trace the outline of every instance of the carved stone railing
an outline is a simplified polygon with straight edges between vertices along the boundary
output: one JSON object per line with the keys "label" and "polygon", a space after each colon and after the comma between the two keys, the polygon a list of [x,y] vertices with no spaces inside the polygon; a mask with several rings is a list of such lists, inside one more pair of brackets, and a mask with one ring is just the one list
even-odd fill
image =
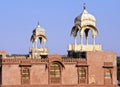
{"label": "carved stone railing", "polygon": [[65,62],[70,62],[68,63],[72,62],[76,62],[82,64],[87,64],[87,60],[84,58],[63,58],[62,61]]}
{"label": "carved stone railing", "polygon": [[98,44],[92,45],[91,44],[87,45],[76,44],[76,45],[73,44],[69,44],[68,47],[68,51],[73,51],[77,52],[82,51],[102,51],[102,45]]}
{"label": "carved stone railing", "polygon": [[30,59],[21,58],[17,58],[11,59],[7,58],[5,59],[1,59],[0,62],[1,60],[1,64],[33,64],[46,63],[50,62],[52,60],[53,61],[57,61],[65,63],[70,63],[83,64],[87,64],[87,60],[84,58],[60,58],[62,59],[57,58],[53,59],[54,58],[48,59],[50,58],[40,59],[32,59],[28,58]]}
{"label": "carved stone railing", "polygon": [[48,59],[26,59],[20,58],[22,59],[15,58],[17,59],[2,59],[2,64],[27,64],[40,63],[44,63],[48,61]]}

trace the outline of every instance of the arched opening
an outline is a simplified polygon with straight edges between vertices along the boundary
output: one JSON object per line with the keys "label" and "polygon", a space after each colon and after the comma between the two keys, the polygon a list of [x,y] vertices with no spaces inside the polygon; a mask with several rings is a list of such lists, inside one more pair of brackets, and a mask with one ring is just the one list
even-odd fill
{"label": "arched opening", "polygon": [[76,26],[73,26],[71,31],[71,35],[73,35],[74,39],[74,44],[77,44],[77,35],[78,31],[82,28],[78,25],[74,25]]}
{"label": "arched opening", "polygon": [[85,35],[84,39],[84,43],[86,43],[86,45],[94,43],[92,41],[92,30],[90,28],[86,28],[84,31]]}
{"label": "arched opening", "polygon": [[50,64],[50,69],[49,70],[50,74],[49,72],[50,82],[52,84],[57,84],[61,83],[61,68],[62,68],[61,64],[57,62],[54,62]]}
{"label": "arched opening", "polygon": [[[85,25],[85,26],[83,26],[80,31],[80,38],[81,40],[80,41],[81,44],[82,44],[82,41],[84,43],[86,42],[87,45],[89,42],[88,42],[88,39],[90,39],[90,43],[92,43],[95,44],[95,38],[98,33],[98,31],[96,27],[91,25]],[[91,37],[89,37],[90,35]],[[85,34],[85,35],[84,35]],[[85,37],[84,36],[85,36]],[[89,38],[88,38],[89,37]]]}

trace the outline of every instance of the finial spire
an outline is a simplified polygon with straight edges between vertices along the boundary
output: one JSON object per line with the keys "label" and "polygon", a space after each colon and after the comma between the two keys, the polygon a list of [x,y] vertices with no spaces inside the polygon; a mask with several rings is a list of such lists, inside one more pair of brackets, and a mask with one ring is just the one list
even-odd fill
{"label": "finial spire", "polygon": [[86,7],[86,3],[84,3],[83,8],[85,11]]}
{"label": "finial spire", "polygon": [[38,27],[40,27],[39,20],[38,22]]}

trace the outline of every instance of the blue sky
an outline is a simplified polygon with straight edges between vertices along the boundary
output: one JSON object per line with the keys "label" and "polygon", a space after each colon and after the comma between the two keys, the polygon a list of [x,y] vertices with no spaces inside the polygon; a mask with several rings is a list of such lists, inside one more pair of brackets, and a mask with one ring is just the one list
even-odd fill
{"label": "blue sky", "polygon": [[46,34],[48,38],[48,43],[47,41],[46,45],[49,49],[49,53],[52,54],[67,54],[67,46],[69,43],[73,43],[73,37],[70,37],[70,33],[71,29],[74,24],[74,21],[75,17],[79,15],[83,10],[83,3],[86,3],[88,12],[95,16],[96,20],[96,24],[99,31],[99,34],[96,39],[96,42],[102,44],[103,46],[103,50],[106,51],[113,51],[118,53],[116,54],[120,56],[120,26],[119,28],[120,22],[120,0],[1,0],[0,3],[0,50],[6,50],[8,55],[9,54],[25,54],[29,53],[29,48],[33,46],[32,45],[30,41],[30,37],[32,33],[32,31],[37,25],[38,20],[40,24],[46,31]]}

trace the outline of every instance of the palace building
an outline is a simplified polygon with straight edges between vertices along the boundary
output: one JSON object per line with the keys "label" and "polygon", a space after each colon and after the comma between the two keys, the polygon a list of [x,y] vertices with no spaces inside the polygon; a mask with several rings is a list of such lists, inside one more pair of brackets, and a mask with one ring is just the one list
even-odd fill
{"label": "palace building", "polygon": [[[97,44],[95,40],[99,32],[97,27],[96,25],[96,21],[95,17],[86,10],[86,8],[85,3],[83,7],[83,12],[75,18],[74,23],[74,25],[71,30],[71,36],[73,36],[74,42],[74,44],[68,44],[68,49],[66,49],[68,52],[67,56],[57,55],[53,55],[49,54],[48,48],[44,45],[47,41],[47,37],[44,28],[41,27],[39,23],[32,33],[31,38],[32,45],[29,51],[29,54],[25,55],[7,55],[5,50],[1,50],[0,53],[0,87],[116,87],[117,79],[117,74],[116,57],[116,53],[114,52],[105,52],[102,50],[102,46],[101,44]],[[90,35],[92,38],[92,44],[89,43],[89,39]],[[78,45],[77,41],[78,39],[75,38],[80,37],[80,41]],[[39,47],[38,45],[39,42]]]}

